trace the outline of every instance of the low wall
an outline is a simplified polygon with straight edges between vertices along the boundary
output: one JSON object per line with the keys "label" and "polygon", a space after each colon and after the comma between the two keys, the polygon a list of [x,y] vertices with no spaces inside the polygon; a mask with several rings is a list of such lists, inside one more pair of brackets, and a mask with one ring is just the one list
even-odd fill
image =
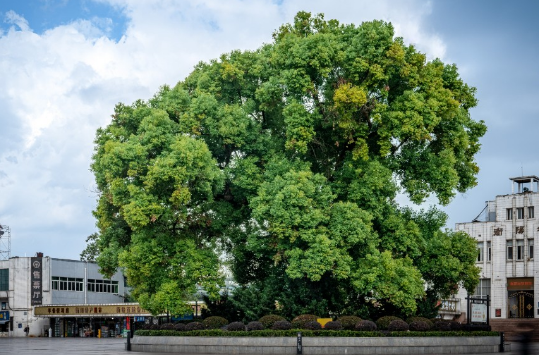
{"label": "low wall", "polygon": [[[349,337],[302,337],[303,355],[326,354],[441,354],[494,353],[499,351],[500,336],[489,336],[487,337]],[[297,337],[193,337],[171,336],[135,336],[131,341],[131,350],[142,352],[180,353],[187,354],[288,354],[292,355],[297,354]]]}

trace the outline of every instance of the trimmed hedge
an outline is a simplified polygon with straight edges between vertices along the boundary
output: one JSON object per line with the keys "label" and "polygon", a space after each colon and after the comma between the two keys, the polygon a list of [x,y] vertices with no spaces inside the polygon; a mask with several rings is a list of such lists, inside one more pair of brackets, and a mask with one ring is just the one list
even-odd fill
{"label": "trimmed hedge", "polygon": [[329,330],[338,331],[343,329],[342,323],[339,321],[330,321],[326,323],[324,327],[325,330]]}
{"label": "trimmed hedge", "polygon": [[264,330],[265,328],[263,324],[261,322],[257,321],[252,321],[247,324],[247,330],[249,331],[253,331]]}
{"label": "trimmed hedge", "polygon": [[292,324],[289,322],[285,320],[283,321],[277,321],[273,323],[272,330],[288,330],[292,329]]}
{"label": "trimmed hedge", "polygon": [[309,314],[303,314],[294,318],[291,323],[293,328],[296,329],[300,329],[304,328],[305,324],[308,322],[312,322],[312,321],[316,322],[319,317],[315,315]]}
{"label": "trimmed hedge", "polygon": [[388,330],[388,327],[391,322],[395,320],[402,320],[401,318],[393,316],[384,316],[380,318],[375,322],[378,330]]}
{"label": "trimmed hedge", "polygon": [[377,326],[376,323],[373,322],[368,320],[363,320],[359,322],[358,322],[355,327],[355,330],[358,331],[364,332],[375,331],[377,330]]}
{"label": "trimmed hedge", "polygon": [[321,324],[316,321],[309,321],[304,324],[303,329],[310,330],[318,330],[322,329],[322,328]]}
{"label": "trimmed hedge", "polygon": [[211,316],[205,319],[201,322],[205,325],[206,329],[219,329],[224,326],[228,325],[228,320],[222,317],[218,316]]}
{"label": "trimmed hedge", "polygon": [[233,322],[229,324],[228,323],[227,330],[230,331],[235,332],[242,331],[240,332],[246,331],[246,327],[244,323],[242,322]]}
{"label": "trimmed hedge", "polygon": [[[499,332],[485,331],[475,331],[471,332],[463,331],[433,331],[421,332],[413,331],[399,332],[361,331],[363,332],[346,330],[337,331],[319,330],[315,331],[307,330],[302,330],[302,336],[307,337],[429,337],[468,336],[499,336]],[[169,330],[136,330],[134,335],[141,336],[198,336],[255,337],[297,337],[298,330],[294,329],[290,330],[271,330],[249,331],[236,331],[232,332],[219,329],[210,330],[190,331],[178,333],[177,331]]]}
{"label": "trimmed hedge", "polygon": [[269,314],[271,315],[262,316],[259,320],[264,326],[267,329],[271,329],[271,328],[276,321],[283,321],[287,320],[283,317],[278,315]]}
{"label": "trimmed hedge", "polygon": [[337,319],[342,325],[343,329],[352,330],[354,330],[357,324],[363,320],[359,317],[355,316],[342,316]]}
{"label": "trimmed hedge", "polygon": [[409,330],[409,326],[405,321],[401,320],[393,320],[388,326],[388,330],[391,331],[407,331]]}

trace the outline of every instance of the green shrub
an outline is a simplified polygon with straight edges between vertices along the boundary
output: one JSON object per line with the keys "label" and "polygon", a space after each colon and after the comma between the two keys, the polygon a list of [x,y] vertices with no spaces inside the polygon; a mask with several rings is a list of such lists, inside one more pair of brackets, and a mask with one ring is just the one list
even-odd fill
{"label": "green shrub", "polygon": [[[303,336],[308,337],[402,337],[451,337],[456,336],[460,337],[464,336],[468,337],[485,336],[499,336],[499,332],[485,331],[475,331],[471,332],[465,331],[429,331],[425,332],[413,331],[406,332],[372,331],[361,331],[363,332],[345,330],[333,331],[317,330],[319,331],[302,330]],[[277,330],[245,331],[235,331],[231,332],[218,329],[212,330],[206,330],[192,331],[179,333],[175,331],[167,330],[137,330],[134,335],[141,336],[210,336],[233,337],[297,337],[297,330],[293,329],[287,330]]]}
{"label": "green shrub", "polygon": [[425,322],[429,327],[429,329],[431,329],[433,325],[433,322],[427,318],[423,317],[414,316],[407,319],[406,322],[410,325],[414,322],[420,322],[418,321]]}
{"label": "green shrub", "polygon": [[456,321],[451,321],[450,324],[450,329],[453,331],[458,331],[462,330],[462,324]]}
{"label": "green shrub", "polygon": [[434,324],[432,330],[439,331],[450,331],[451,329],[451,324],[448,322],[443,321],[439,321],[435,323]]}
{"label": "green shrub", "polygon": [[263,330],[265,329],[264,325],[260,322],[256,321],[252,321],[247,324],[247,330],[250,331],[254,331]]}
{"label": "green shrub", "polygon": [[363,332],[370,332],[375,331],[377,330],[377,326],[376,323],[373,322],[368,320],[362,320],[356,324],[355,329],[355,330]]}
{"label": "green shrub", "polygon": [[224,326],[228,325],[228,320],[222,317],[216,316],[211,316],[203,320],[203,323],[207,330],[208,329],[219,329]]}
{"label": "green shrub", "polygon": [[200,330],[204,330],[205,328],[205,327],[202,323],[194,321],[187,324],[185,330],[187,331]]}
{"label": "green shrub", "polygon": [[278,321],[274,322],[271,329],[274,330],[289,330],[292,328],[292,324],[289,322],[285,320],[281,320],[283,321]]}
{"label": "green shrub", "polygon": [[227,330],[230,331],[234,332],[239,331],[245,331],[246,329],[245,324],[242,322],[233,322],[229,324],[228,323]]}
{"label": "green shrub", "polygon": [[330,321],[326,323],[324,327],[325,330],[331,330],[338,331],[343,329],[342,323],[339,321]]}
{"label": "green shrub", "polygon": [[393,316],[383,316],[376,321],[377,329],[380,330],[387,330],[390,323],[395,320],[402,320],[401,318]]}
{"label": "green shrub", "polygon": [[342,316],[337,319],[337,321],[341,322],[343,329],[350,330],[354,330],[358,322],[362,320],[360,317],[354,316]]}
{"label": "green shrub", "polygon": [[260,318],[259,321],[260,322],[264,325],[265,329],[271,329],[273,325],[276,321],[283,321],[287,320],[283,317],[278,315],[269,314],[271,315],[267,315]]}
{"label": "green shrub", "polygon": [[409,326],[405,321],[401,320],[393,320],[388,326],[388,330],[391,331],[407,331],[409,330]]}
{"label": "green shrub", "polygon": [[316,321],[309,321],[305,323],[302,329],[313,330],[318,330],[322,329],[322,327],[320,323]]}
{"label": "green shrub", "polygon": [[412,331],[420,331],[422,332],[427,331],[431,329],[430,325],[424,321],[414,321],[409,324],[409,330]]}
{"label": "green shrub", "polygon": [[174,326],[175,331],[182,331],[182,332],[186,330],[186,324],[180,323],[176,323]]}
{"label": "green shrub", "polygon": [[296,329],[303,329],[305,324],[306,323],[310,321],[317,321],[318,317],[316,315],[308,314],[303,314],[294,318],[291,323],[293,328]]}
{"label": "green shrub", "polygon": [[160,327],[161,330],[174,330],[174,324],[170,323],[163,323],[165,324],[161,324]]}

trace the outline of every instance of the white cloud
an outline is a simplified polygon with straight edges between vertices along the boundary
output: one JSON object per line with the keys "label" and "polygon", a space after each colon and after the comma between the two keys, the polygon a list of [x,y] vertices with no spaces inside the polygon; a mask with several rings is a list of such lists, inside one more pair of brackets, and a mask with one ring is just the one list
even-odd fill
{"label": "white cloud", "polygon": [[13,11],[11,10],[6,13],[4,21],[5,23],[17,25],[21,31],[29,31],[30,29],[28,22],[28,21]]}
{"label": "white cloud", "polygon": [[115,104],[121,102],[129,104],[138,99],[148,99],[164,84],[173,85],[190,73],[197,62],[210,60],[234,49],[255,49],[271,40],[271,34],[283,23],[292,21],[295,14],[301,10],[326,14],[326,19],[336,18],[342,23],[360,24],[364,20],[382,19],[393,22],[398,35],[404,36],[407,43],[415,43],[420,50],[439,56],[444,55],[444,46],[439,38],[422,30],[422,20],[430,11],[419,1],[351,1],[338,3],[325,1],[284,1],[281,5],[271,0],[245,1],[236,0],[178,1],[142,1],[110,0],[110,4],[122,9],[129,21],[125,35],[117,42],[106,37],[113,25],[109,19],[76,20],[70,24],[54,27],[41,34],[34,33],[26,19],[12,11],[6,13],[5,22],[13,25],[9,31],[0,33],[0,137],[0,186],[2,197],[0,201],[0,222],[11,226],[13,255],[32,254],[38,249],[52,256],[76,258],[84,246],[84,240],[95,228],[91,211],[95,205],[96,196],[92,193],[93,177],[89,169],[96,129],[109,123]]}

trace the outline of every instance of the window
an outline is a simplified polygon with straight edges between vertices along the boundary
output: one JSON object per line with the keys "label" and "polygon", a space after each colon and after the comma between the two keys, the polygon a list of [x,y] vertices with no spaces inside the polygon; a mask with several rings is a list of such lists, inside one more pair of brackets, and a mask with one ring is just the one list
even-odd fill
{"label": "window", "polygon": [[0,291],[9,291],[9,269],[0,269]]}
{"label": "window", "polygon": [[528,218],[534,218],[534,206],[530,206],[532,207],[528,207]]}
{"label": "window", "polygon": [[491,243],[489,240],[487,243],[487,261],[491,261],[492,259],[491,247]]}
{"label": "window", "polygon": [[118,294],[118,281],[89,279],[88,280],[87,288],[89,292],[110,293]]}
{"label": "window", "polygon": [[484,243],[482,242],[478,242],[480,243],[477,243],[478,254],[477,258],[477,262],[482,262],[484,259]]}
{"label": "window", "polygon": [[517,260],[523,260],[524,256],[524,240],[517,240]]}
{"label": "window", "polygon": [[512,208],[508,208],[506,211],[506,217],[507,215],[506,219],[508,220],[512,220],[513,218],[513,210]]}
{"label": "window", "polygon": [[512,260],[513,258],[513,245],[512,241],[508,240],[507,242],[506,240],[507,250],[507,258],[508,260]]}
{"label": "window", "polygon": [[517,214],[517,219],[524,219],[524,208],[522,207],[520,208],[516,208]]}
{"label": "window", "polygon": [[529,259],[533,259],[534,257],[534,240],[532,239],[528,239],[528,247],[529,251],[528,256]]}
{"label": "window", "polygon": [[74,278],[62,277],[52,276],[52,289],[54,290],[67,291],[71,291],[82,292],[84,283],[82,278]]}
{"label": "window", "polygon": [[490,296],[491,285],[490,284],[491,279],[481,279],[478,281],[480,281],[476,288],[474,297],[481,298],[486,298],[487,295]]}

